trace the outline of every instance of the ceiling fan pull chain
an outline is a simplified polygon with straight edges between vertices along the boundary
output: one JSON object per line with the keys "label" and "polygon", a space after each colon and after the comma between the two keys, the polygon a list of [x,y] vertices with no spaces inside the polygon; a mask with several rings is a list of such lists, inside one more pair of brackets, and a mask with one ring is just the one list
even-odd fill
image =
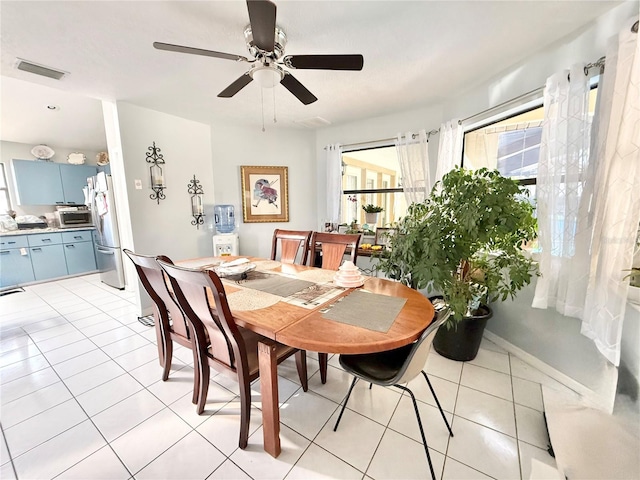
{"label": "ceiling fan pull chain", "polygon": [[275,88],[272,89],[273,99],[273,123],[276,124],[277,122],[276,113],[276,109],[275,92]]}
{"label": "ceiling fan pull chain", "polygon": [[263,93],[264,89],[262,88],[260,88],[261,93],[261,97],[262,115],[262,132],[265,132],[264,117],[264,97]]}

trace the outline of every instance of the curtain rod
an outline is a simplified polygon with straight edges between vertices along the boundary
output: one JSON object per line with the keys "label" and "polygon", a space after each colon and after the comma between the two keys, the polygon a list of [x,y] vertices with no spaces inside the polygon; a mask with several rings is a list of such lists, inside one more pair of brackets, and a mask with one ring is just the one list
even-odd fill
{"label": "curtain rod", "polygon": [[[359,146],[369,145],[375,143],[382,143],[394,141],[398,138],[396,137],[390,137],[392,138],[379,139],[366,142],[361,142],[349,144],[341,145],[341,148],[351,148]],[[427,140],[428,141],[430,136],[434,135],[439,133],[439,129],[435,129],[425,133],[427,134]],[[417,136],[417,134],[412,134],[412,139],[415,139]],[[326,147],[323,148],[326,150]]]}
{"label": "curtain rod", "polygon": [[[502,108],[512,103],[516,103],[530,96],[538,95],[543,93],[545,87],[542,86],[520,95],[519,96],[506,101],[458,121],[459,125],[467,121]],[[607,57],[603,56],[594,62],[588,63],[584,66],[584,73],[586,77],[589,73],[589,69],[596,67],[600,68],[600,73],[603,74],[606,58]]]}

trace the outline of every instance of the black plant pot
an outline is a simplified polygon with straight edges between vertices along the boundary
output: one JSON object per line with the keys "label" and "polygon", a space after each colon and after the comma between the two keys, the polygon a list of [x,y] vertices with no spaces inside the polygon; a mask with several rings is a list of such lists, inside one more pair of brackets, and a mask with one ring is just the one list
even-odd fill
{"label": "black plant pot", "polygon": [[446,324],[439,327],[433,341],[433,346],[436,352],[449,359],[460,361],[469,361],[474,359],[478,352],[482,339],[484,330],[488,321],[492,316],[492,311],[487,305],[480,305],[481,314],[470,317],[465,317],[457,323],[457,327],[447,328]]}

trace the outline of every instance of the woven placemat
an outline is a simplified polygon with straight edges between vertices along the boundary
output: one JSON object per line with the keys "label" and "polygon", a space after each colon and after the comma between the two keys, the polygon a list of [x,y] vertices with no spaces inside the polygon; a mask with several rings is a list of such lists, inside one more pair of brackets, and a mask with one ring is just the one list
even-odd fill
{"label": "woven placemat", "polygon": [[322,316],[327,319],[384,333],[388,331],[406,302],[405,298],[394,297],[376,294],[360,290],[356,290],[333,305]]}
{"label": "woven placemat", "polygon": [[261,272],[257,275],[253,275],[249,274],[247,280],[241,283],[242,287],[254,290],[265,292],[285,298],[306,289],[311,286],[315,285],[315,283],[299,279],[286,277],[281,275],[272,275]]}
{"label": "woven placemat", "polygon": [[282,300],[281,297],[256,290],[243,289],[227,294],[228,303],[231,311],[248,311],[266,308],[275,304]]}
{"label": "woven placemat", "polygon": [[333,279],[337,271],[322,269],[315,269],[311,270],[307,270],[296,273],[297,278],[315,283],[325,283],[333,280]]}

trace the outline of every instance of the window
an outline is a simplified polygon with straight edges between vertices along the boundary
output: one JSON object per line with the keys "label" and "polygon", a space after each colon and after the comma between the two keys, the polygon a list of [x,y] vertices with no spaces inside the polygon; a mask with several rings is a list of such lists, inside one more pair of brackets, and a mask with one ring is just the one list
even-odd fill
{"label": "window", "polygon": [[11,205],[8,189],[6,174],[5,165],[2,163],[0,163],[0,212],[5,213],[12,210]]}
{"label": "window", "polygon": [[[544,110],[543,106],[536,106],[527,110],[522,108],[517,112],[508,112],[499,120],[465,132],[463,146],[463,155],[462,166],[473,170],[485,167],[491,169],[496,169],[504,176],[516,179],[530,192],[530,198],[534,201],[536,193],[536,183]],[[590,94],[589,105],[590,116],[594,113],[597,94],[597,88],[593,87]]]}
{"label": "window", "polygon": [[387,226],[399,220],[406,212],[406,204],[401,185],[400,170],[395,146],[383,146],[379,147],[343,152],[342,156],[343,168],[342,186],[343,192],[341,224],[350,224],[354,222],[361,226],[365,224],[365,216],[361,206],[368,204],[378,205],[384,209],[378,216],[376,225],[368,224],[369,230],[374,231],[376,227],[382,227]]}
{"label": "window", "polygon": [[[484,167],[491,169],[497,169],[503,176],[515,179],[529,192],[529,199],[535,207],[536,200],[536,187],[544,111],[544,106],[535,106],[528,110],[521,107],[519,113],[508,112],[499,120],[465,132],[463,144],[463,153],[462,166],[471,169],[478,169]],[[589,98],[589,116],[593,118],[597,94],[597,77],[592,79],[593,83]],[[559,232],[565,231],[565,220],[564,215],[559,215],[553,220],[556,226],[555,230]],[[570,230],[575,231],[576,225],[568,224]],[[533,250],[537,249],[537,239],[532,245]],[[578,185],[578,196],[580,196],[582,185]],[[558,249],[562,243],[558,242]],[[552,250],[557,247],[552,246]]]}

